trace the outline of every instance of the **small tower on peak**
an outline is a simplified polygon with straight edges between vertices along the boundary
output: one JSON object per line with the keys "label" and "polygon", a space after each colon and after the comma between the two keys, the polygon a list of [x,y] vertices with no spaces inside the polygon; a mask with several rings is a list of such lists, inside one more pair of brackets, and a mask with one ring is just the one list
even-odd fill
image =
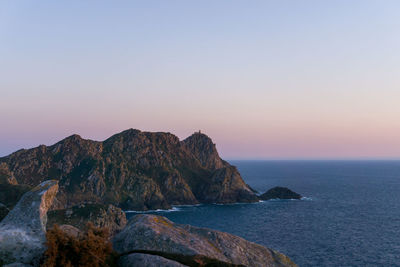
{"label": "small tower on peak", "polygon": [[199,130],[198,133],[201,134],[201,130]]}

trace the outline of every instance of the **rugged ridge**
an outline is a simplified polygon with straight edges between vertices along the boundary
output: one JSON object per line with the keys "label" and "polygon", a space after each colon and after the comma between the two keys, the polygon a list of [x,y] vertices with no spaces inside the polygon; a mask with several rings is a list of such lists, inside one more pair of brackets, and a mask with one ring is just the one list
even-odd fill
{"label": "rugged ridge", "polygon": [[196,133],[182,141],[171,133],[155,132],[142,132],[138,130],[130,129],[113,136],[102,142],[86,140],[77,135],[73,135],[51,146],[41,146],[31,149],[18,151],[6,157],[0,158],[0,185],[7,184],[6,188],[21,186],[35,186],[50,177],[59,181],[60,188],[53,209],[64,209],[85,203],[90,204],[111,204],[126,210],[146,210],[172,207],[170,205],[205,203],[253,202],[258,200],[252,189],[244,183],[237,169],[221,159],[212,140],[204,134]]}

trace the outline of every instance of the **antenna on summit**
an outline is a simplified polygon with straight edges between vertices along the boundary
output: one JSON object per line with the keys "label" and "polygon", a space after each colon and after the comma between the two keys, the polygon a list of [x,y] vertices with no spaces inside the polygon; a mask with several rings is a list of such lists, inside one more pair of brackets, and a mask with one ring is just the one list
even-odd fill
{"label": "antenna on summit", "polygon": [[201,134],[201,130],[200,129],[198,133]]}

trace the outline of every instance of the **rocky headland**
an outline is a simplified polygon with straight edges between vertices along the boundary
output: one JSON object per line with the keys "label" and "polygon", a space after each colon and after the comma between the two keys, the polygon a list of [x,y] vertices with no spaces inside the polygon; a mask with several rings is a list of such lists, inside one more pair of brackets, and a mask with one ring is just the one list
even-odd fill
{"label": "rocky headland", "polygon": [[206,203],[256,202],[258,198],[254,192],[243,180],[236,168],[220,158],[215,145],[209,137],[204,134],[196,133],[181,142],[174,134],[159,132],[142,132],[138,130],[129,129],[113,136],[102,142],[83,139],[77,135],[71,136],[51,146],[42,145],[31,149],[23,149],[0,159],[0,192],[9,203],[0,202],[10,208],[14,205],[16,200],[29,189],[48,179],[59,180],[59,189],[52,209],[67,209],[84,204],[93,204],[112,205],[125,210],[140,210],[167,209],[172,205]]}

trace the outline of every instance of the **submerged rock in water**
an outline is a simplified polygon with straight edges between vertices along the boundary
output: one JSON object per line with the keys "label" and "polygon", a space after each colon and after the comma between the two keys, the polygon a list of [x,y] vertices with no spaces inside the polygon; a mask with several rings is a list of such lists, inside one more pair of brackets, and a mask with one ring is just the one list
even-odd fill
{"label": "submerged rock in water", "polygon": [[50,180],[42,183],[23,195],[21,199],[17,204],[0,223],[0,265],[4,265],[14,263],[29,264],[37,266],[42,255],[45,250],[45,236],[47,217],[47,211],[52,204],[55,196],[58,190],[58,181]]}
{"label": "submerged rock in water", "polygon": [[155,255],[175,261],[185,265],[194,266],[201,264],[215,264],[211,266],[233,266],[237,265],[257,267],[258,266],[297,266],[286,256],[273,250],[251,242],[239,237],[226,233],[209,229],[195,227],[188,225],[180,225],[172,222],[164,217],[153,215],[137,215],[130,219],[126,228],[114,237],[113,242],[113,246],[116,251],[124,256],[134,253],[139,253]]}
{"label": "submerged rock in water", "polygon": [[301,199],[302,197],[300,194],[296,193],[289,189],[285,187],[274,187],[263,194],[259,197],[261,200],[280,199]]}

